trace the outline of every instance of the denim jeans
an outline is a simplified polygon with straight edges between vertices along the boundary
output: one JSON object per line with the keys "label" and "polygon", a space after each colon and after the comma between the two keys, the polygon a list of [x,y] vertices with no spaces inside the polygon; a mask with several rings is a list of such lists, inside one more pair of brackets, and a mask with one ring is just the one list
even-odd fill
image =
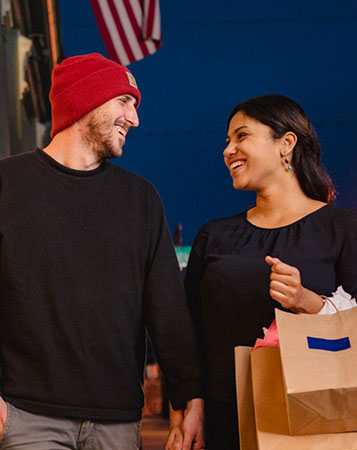
{"label": "denim jeans", "polygon": [[0,450],[62,450],[66,449],[77,450],[138,450],[140,445],[140,422],[122,422],[118,423],[87,420],[59,418],[30,413],[7,403],[8,409],[6,423],[0,441]]}

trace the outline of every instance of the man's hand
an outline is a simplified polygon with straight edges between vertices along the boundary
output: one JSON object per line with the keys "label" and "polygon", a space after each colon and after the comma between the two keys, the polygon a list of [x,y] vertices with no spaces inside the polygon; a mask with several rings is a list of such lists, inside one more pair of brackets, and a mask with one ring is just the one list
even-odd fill
{"label": "man's hand", "polygon": [[182,426],[183,436],[183,443],[182,450],[198,450],[203,449],[205,445],[204,438],[204,403],[203,399],[196,398],[189,401],[184,412],[184,418]]}
{"label": "man's hand", "polygon": [[284,308],[293,310],[294,312],[317,313],[323,305],[322,298],[314,292],[303,287],[301,283],[300,271],[295,267],[287,264],[278,259],[270,256],[266,256],[265,261],[271,266],[270,285],[270,296],[281,304]]}
{"label": "man's hand", "polygon": [[0,438],[2,437],[5,426],[6,421],[7,417],[7,405],[5,401],[4,401],[2,397],[0,397]]}

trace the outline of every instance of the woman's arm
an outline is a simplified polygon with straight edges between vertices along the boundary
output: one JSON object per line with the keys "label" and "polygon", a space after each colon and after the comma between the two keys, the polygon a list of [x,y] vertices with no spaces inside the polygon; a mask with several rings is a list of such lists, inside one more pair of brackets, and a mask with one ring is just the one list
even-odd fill
{"label": "woman's arm", "polygon": [[174,410],[170,402],[169,408],[170,426],[169,433],[166,444],[165,450],[181,450],[183,443],[183,435],[182,426],[184,418],[184,410]]}
{"label": "woman's arm", "polygon": [[2,438],[6,422],[7,416],[7,405],[6,403],[0,395],[0,438]]}
{"label": "woman's arm", "polygon": [[336,276],[336,287],[341,285],[345,292],[349,293],[352,297],[357,298],[357,270],[356,266],[357,262],[357,212],[354,208],[350,210],[341,210],[341,211],[336,220],[336,230],[335,232],[342,236],[342,246],[337,261],[335,262]]}
{"label": "woman's arm", "polygon": [[[270,294],[273,299],[277,301],[284,307],[292,310],[296,312],[302,312],[314,314],[319,312],[323,313],[325,309],[330,311],[331,308],[324,307],[325,301],[320,295],[303,287],[301,284],[300,272],[297,268],[286,264],[278,259],[267,256],[265,261],[271,266],[270,289]],[[336,276],[336,287],[340,286],[349,294],[353,297],[357,298],[357,278],[356,274],[357,248],[357,210],[341,210],[335,219],[334,225],[336,234],[342,237],[342,246],[335,264]]]}

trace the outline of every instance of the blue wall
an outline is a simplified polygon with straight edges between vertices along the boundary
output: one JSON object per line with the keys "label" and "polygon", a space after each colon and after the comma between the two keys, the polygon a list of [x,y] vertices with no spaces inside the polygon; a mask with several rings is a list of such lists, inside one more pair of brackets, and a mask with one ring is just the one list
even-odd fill
{"label": "blue wall", "polygon": [[[255,202],[253,193],[238,192],[233,189],[229,173],[223,163],[222,153],[226,131],[226,118],[235,104],[249,97],[269,93],[281,93],[298,101],[304,108],[318,132],[323,150],[323,160],[339,190],[339,205],[357,207],[357,182],[355,157],[357,148],[357,97],[356,68],[357,42],[357,2],[353,0],[270,0],[255,0],[248,2],[233,0],[161,0],[163,46],[156,54],[130,65],[140,87],[143,98],[139,111],[141,124],[138,129],[130,131],[120,164],[152,181],[161,193],[171,231],[180,221],[183,225],[184,243],[189,244],[200,226],[210,218],[235,214]],[[105,53],[88,0],[60,0],[63,40],[67,56],[95,51]]]}

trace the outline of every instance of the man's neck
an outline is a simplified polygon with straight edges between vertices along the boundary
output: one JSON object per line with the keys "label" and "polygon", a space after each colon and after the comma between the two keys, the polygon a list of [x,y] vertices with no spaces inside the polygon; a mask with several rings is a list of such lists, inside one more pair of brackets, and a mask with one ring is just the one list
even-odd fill
{"label": "man's neck", "polygon": [[70,128],[64,130],[56,135],[54,137],[48,146],[42,150],[63,166],[76,170],[82,170],[87,171],[96,169],[103,162],[93,154],[83,142],[79,133]]}

